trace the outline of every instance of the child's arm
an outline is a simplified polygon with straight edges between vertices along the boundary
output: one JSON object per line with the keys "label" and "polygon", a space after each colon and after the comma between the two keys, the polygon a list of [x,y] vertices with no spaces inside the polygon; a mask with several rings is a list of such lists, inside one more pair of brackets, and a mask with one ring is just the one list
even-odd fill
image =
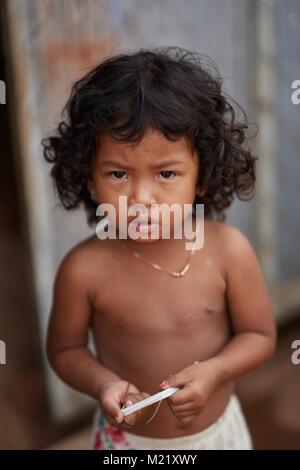
{"label": "child's arm", "polygon": [[272,356],[276,342],[276,329],[273,312],[272,304],[267,291],[260,267],[253,249],[245,236],[239,230],[227,225],[224,228],[223,244],[226,270],[227,294],[229,313],[233,331],[233,337],[222,351],[214,357],[206,361],[190,366],[172,377],[166,386],[189,385],[168,399],[169,404],[173,407],[173,411],[180,410],[184,411],[193,410],[192,415],[200,411],[214,391],[223,384],[233,380],[257,367]]}
{"label": "child's arm", "polygon": [[267,291],[262,272],[254,251],[247,238],[239,230],[227,225],[225,238],[227,275],[227,295],[229,310],[234,336],[221,353],[212,360],[217,370],[220,383],[228,382],[254,369],[272,356],[276,345],[276,327],[271,300]]}
{"label": "child's arm", "polygon": [[[89,327],[92,313],[90,292],[87,286],[91,286],[90,277],[90,264],[86,256],[82,256],[79,248],[70,252],[61,263],[55,280],[53,292],[53,301],[47,336],[47,354],[50,364],[59,377],[71,387],[92,397],[101,402],[107,414],[121,422],[123,415],[120,410],[120,403],[122,395],[127,391],[128,382],[122,379],[99,362],[87,348]],[[129,392],[136,393],[139,389],[130,384]]]}

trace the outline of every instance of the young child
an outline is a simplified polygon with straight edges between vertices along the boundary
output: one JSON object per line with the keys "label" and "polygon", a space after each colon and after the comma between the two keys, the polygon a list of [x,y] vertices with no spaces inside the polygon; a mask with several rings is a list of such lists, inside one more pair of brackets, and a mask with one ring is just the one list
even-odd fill
{"label": "young child", "polygon": [[[115,226],[118,235],[119,197],[126,196],[128,206],[143,205],[147,209],[146,219],[137,228],[138,237],[100,239],[96,234],[82,241],[65,256],[59,267],[55,282],[47,345],[49,362],[60,378],[71,387],[94,398],[98,403],[93,432],[93,449],[252,449],[252,441],[234,387],[235,379],[257,367],[272,356],[277,338],[271,303],[257,258],[247,238],[236,228],[224,222],[224,210],[229,207],[235,195],[241,199],[249,195],[254,186],[256,157],[245,147],[247,124],[237,120],[235,111],[223,91],[217,70],[198,55],[179,48],[164,48],[125,53],[108,58],[75,84],[65,109],[65,115],[55,135],[43,141],[45,159],[53,164],[51,174],[63,205],[68,210],[84,204],[90,225],[100,222],[95,210],[99,204],[111,204],[117,214]],[[150,207],[155,204],[204,205],[204,246],[192,253],[184,249],[188,237],[175,238],[175,221],[171,221],[171,234],[169,238],[162,237],[162,221],[150,219]],[[152,405],[125,418],[121,409],[169,386],[180,387],[177,392],[157,405]],[[89,328],[93,334],[97,358],[87,348]],[[152,231],[154,224],[159,230],[158,238],[146,238],[141,235]],[[194,213],[192,221],[195,229],[197,220]]]}

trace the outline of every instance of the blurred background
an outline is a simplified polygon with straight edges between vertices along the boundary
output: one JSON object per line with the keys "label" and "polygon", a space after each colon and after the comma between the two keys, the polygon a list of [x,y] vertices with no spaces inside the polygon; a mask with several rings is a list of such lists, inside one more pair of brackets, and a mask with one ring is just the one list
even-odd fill
{"label": "blurred background", "polygon": [[292,102],[292,83],[300,78],[300,0],[111,0],[0,0],[0,80],[6,84],[6,94],[1,96],[0,113],[0,339],[1,343],[0,378],[0,449],[86,448],[94,403],[63,385],[49,369],[45,356],[45,334],[51,302],[53,281],[58,264],[66,252],[80,240],[93,232],[87,226],[84,212],[65,213],[57,204],[49,176],[49,165],[43,162],[40,140],[54,129],[73,82],[110,54],[153,46],[179,46],[209,55],[218,65],[226,90],[245,108],[250,120],[258,123],[260,132],[252,143],[259,158],[255,197],[249,202],[236,201],[227,213],[227,221],[241,229],[252,242],[260,261],[274,306],[279,334],[277,351],[269,362],[238,382],[238,391],[257,449],[300,449],[300,365],[291,363],[292,342],[300,337],[300,213],[297,195],[300,181],[300,105]]}

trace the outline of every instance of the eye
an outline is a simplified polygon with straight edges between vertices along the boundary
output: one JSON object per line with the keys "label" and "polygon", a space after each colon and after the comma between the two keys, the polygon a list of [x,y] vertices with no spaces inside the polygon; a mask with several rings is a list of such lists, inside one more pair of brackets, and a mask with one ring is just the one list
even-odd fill
{"label": "eye", "polygon": [[124,179],[123,177],[122,179],[122,177],[127,174],[124,171],[119,170],[115,171],[109,172],[109,176],[114,176],[113,180],[114,179],[119,179],[117,180]]}
{"label": "eye", "polygon": [[[161,170],[160,175],[162,175],[163,179],[164,179],[168,180],[173,179],[174,175],[175,176],[177,175],[172,171],[162,171]],[[173,174],[173,178],[172,176]]]}

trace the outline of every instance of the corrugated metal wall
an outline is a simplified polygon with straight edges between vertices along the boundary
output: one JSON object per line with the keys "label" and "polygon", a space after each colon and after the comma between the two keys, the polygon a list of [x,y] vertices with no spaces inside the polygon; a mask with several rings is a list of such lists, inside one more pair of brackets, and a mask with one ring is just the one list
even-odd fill
{"label": "corrugated metal wall", "polygon": [[293,104],[291,100],[292,91],[291,87],[292,81],[300,79],[300,0],[290,0],[286,1],[275,0],[276,63],[277,91],[276,97],[277,113],[280,131],[278,142],[277,156],[279,165],[279,177],[277,190],[279,235],[278,239],[279,247],[280,281],[286,281],[295,276],[299,276],[300,270],[300,208],[299,201],[300,165],[300,105]]}

